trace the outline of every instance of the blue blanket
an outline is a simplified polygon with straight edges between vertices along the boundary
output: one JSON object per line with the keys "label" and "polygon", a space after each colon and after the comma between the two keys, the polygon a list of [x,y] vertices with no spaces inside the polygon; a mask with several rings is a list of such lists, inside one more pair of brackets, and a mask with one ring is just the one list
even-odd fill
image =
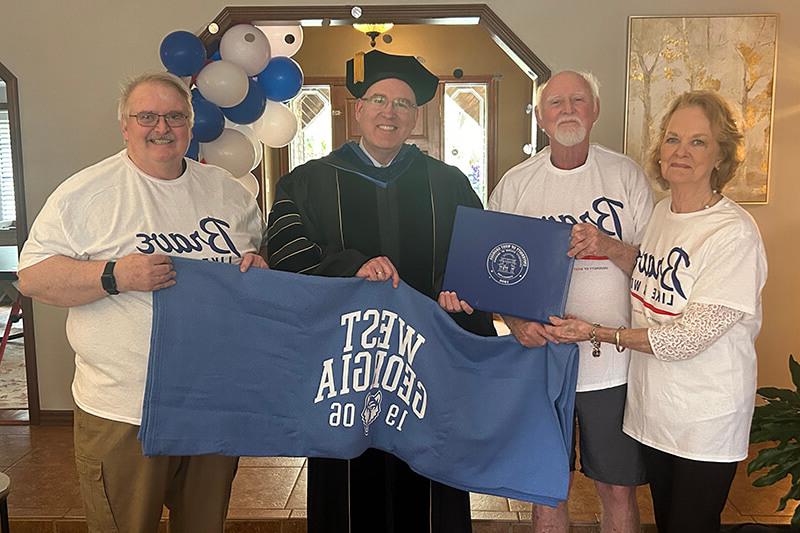
{"label": "blue blanket", "polygon": [[151,348],[140,437],[145,455],[183,455],[206,454],[354,458],[370,447],[382,449],[402,459],[423,476],[463,489],[553,505],[567,497],[569,478],[568,462],[579,352],[574,345],[551,345],[538,349],[525,349],[512,338],[483,338],[460,329],[437,304],[406,285],[393,289],[390,282],[380,283],[351,278],[325,278],[254,269],[242,275],[234,265],[174,259],[178,282],[174,287],[155,292]]}

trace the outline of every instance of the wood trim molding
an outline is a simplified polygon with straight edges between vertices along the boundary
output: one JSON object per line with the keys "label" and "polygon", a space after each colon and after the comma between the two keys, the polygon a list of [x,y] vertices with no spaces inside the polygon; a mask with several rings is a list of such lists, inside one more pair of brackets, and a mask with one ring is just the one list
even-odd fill
{"label": "wood trim molding", "polygon": [[498,123],[498,113],[500,101],[500,94],[499,87],[500,81],[496,78],[492,78],[488,84],[487,99],[491,107],[495,112],[489,114],[487,127],[488,133],[488,140],[487,153],[488,155],[487,166],[489,170],[487,178],[487,201],[499,181],[502,177],[499,172],[498,155],[499,136]]}
{"label": "wood trim molding", "polygon": [[[33,304],[31,299],[27,297],[23,297],[21,301],[23,326],[23,333],[28,402],[29,420],[31,425],[38,425],[40,422],[40,410],[36,348],[34,329],[34,325]],[[17,241],[20,245],[25,241]]]}
{"label": "wood trim molding", "polygon": [[73,425],[73,410],[40,410],[39,424],[45,426],[69,426]]}
{"label": "wood trim molding", "polygon": [[[476,19],[503,51],[530,77],[540,83],[549,79],[551,72],[545,63],[485,4],[435,4],[431,5],[420,4],[416,5],[361,5],[362,13],[359,22],[383,22],[389,19],[396,24],[450,24],[469,19]],[[206,26],[198,35],[211,53],[217,50],[222,34],[234,24],[321,19],[324,25],[349,25],[356,21],[351,14],[352,5],[326,5],[322,6],[230,6],[223,8],[213,21],[219,30],[212,34]],[[547,138],[540,130],[536,136],[537,150],[547,145]]]}

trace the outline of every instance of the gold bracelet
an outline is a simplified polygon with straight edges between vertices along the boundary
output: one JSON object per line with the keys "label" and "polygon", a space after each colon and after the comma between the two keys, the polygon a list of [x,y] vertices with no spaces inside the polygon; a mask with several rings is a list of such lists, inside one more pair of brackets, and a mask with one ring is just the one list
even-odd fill
{"label": "gold bracelet", "polygon": [[596,332],[597,328],[601,327],[599,323],[594,323],[590,332],[589,340],[592,346],[592,357],[600,357],[601,353],[600,347],[601,343],[597,337]]}
{"label": "gold bracelet", "polygon": [[624,326],[620,326],[616,331],[614,336],[615,344],[617,352],[622,353],[625,349],[626,348],[620,345],[620,336],[621,330],[627,329]]}

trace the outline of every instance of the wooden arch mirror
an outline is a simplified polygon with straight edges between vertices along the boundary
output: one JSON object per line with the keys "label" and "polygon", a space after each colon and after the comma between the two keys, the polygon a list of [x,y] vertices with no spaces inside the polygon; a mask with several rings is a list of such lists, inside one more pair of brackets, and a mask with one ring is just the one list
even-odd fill
{"label": "wooden arch mirror", "polygon": [[[0,219],[6,219],[0,227],[0,286],[3,298],[11,304],[10,317],[0,325],[3,329],[0,334],[12,344],[2,343],[4,365],[14,365],[13,378],[6,372],[0,387],[14,389],[13,394],[8,390],[3,390],[11,403],[0,406],[0,424],[18,424],[28,422],[38,425],[40,416],[32,304],[29,298],[20,297],[12,283],[16,278],[18,252],[28,235],[24,187],[18,87],[17,79],[10,70],[0,63],[0,175],[2,194],[0,210]],[[21,313],[22,333],[12,329],[12,317]],[[20,357],[20,348],[16,338],[22,338],[24,357]],[[21,365],[24,361],[24,371]]]}

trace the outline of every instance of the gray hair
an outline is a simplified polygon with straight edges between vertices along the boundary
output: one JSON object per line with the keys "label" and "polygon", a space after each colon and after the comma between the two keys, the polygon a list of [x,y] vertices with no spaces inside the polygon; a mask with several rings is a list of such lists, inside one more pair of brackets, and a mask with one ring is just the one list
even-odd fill
{"label": "gray hair", "polygon": [[173,88],[179,93],[187,108],[188,120],[188,125],[191,129],[194,123],[194,112],[191,97],[191,93],[188,87],[179,77],[167,72],[157,72],[153,73],[144,73],[130,79],[123,84],[118,102],[118,119],[122,121],[127,118],[128,112],[128,101],[132,92],[140,85],[148,83],[156,83],[168,86]]}
{"label": "gray hair", "polygon": [[[555,74],[549,79],[551,79],[557,75],[566,72],[571,72],[583,78],[589,87],[592,93],[593,101],[596,106],[599,99],[599,83],[596,77],[591,72],[577,71],[573,71],[565,70],[567,71],[562,71]],[[542,95],[550,80],[548,80],[537,87],[535,98],[535,106],[538,108],[541,102]]]}

